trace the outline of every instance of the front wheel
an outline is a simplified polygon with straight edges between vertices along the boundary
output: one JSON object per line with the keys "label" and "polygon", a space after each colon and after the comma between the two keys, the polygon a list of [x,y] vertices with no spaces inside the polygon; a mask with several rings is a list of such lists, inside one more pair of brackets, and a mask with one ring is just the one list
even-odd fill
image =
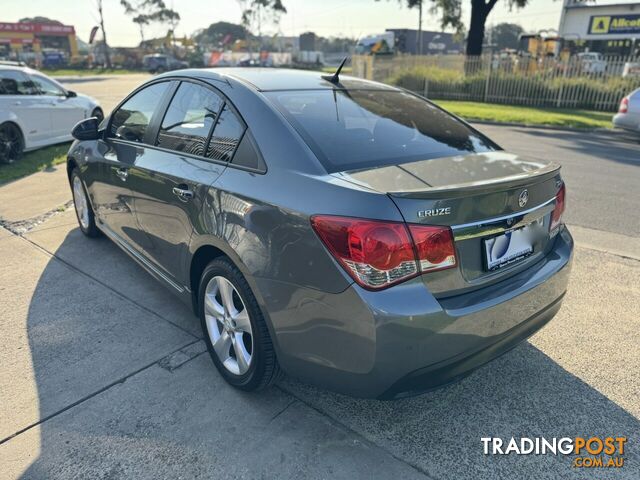
{"label": "front wheel", "polygon": [[77,219],[81,230],[83,234],[89,237],[96,237],[100,236],[100,231],[96,226],[94,214],[83,184],[79,176],[77,169],[74,169],[71,176],[71,183],[75,210]]}
{"label": "front wheel", "polygon": [[234,387],[247,391],[259,390],[269,386],[277,380],[280,370],[266,323],[248,283],[240,271],[224,256],[213,261],[207,266],[202,274],[199,291],[199,310],[204,337],[211,357],[216,367],[225,380]]}

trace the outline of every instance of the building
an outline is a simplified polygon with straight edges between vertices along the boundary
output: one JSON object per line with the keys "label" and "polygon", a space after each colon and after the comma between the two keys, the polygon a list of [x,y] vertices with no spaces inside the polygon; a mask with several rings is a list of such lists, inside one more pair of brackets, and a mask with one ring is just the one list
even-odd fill
{"label": "building", "polygon": [[[460,53],[465,50],[461,42],[455,40],[454,35],[450,33],[427,31],[422,31],[422,46],[421,53],[427,55]],[[395,36],[395,52],[400,53],[417,54],[419,50],[418,39],[418,30],[412,29],[386,29],[386,32],[392,32]]]}
{"label": "building", "polygon": [[28,62],[41,59],[43,52],[52,51],[64,54],[69,59],[78,55],[77,41],[74,27],[57,23],[0,23],[0,58],[23,60]]}
{"label": "building", "polygon": [[640,3],[612,4],[599,5],[577,0],[564,0],[558,34],[563,39],[562,48],[573,52],[590,51],[613,55],[640,55]]}

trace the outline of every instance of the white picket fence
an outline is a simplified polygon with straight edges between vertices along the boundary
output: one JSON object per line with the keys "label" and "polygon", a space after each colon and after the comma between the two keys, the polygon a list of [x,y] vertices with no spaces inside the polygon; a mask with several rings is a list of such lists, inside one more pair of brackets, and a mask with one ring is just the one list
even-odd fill
{"label": "white picket fence", "polygon": [[622,98],[640,86],[640,58],[591,55],[575,55],[564,59],[546,58],[540,60],[528,57],[490,55],[479,57],[465,57],[461,55],[425,56],[396,55],[392,56],[353,56],[352,61],[353,74],[357,76],[398,85],[433,99],[459,100],[542,107],[616,111]]}

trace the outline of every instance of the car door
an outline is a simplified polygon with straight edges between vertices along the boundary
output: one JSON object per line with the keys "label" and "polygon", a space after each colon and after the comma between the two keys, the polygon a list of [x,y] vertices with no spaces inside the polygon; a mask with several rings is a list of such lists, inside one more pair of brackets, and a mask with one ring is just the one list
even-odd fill
{"label": "car door", "polygon": [[145,154],[136,158],[128,180],[135,197],[135,212],[140,226],[146,234],[145,252],[148,258],[178,283],[189,284],[184,263],[195,222],[199,221],[207,191],[226,167],[226,159],[206,149],[215,124],[222,122],[221,111],[224,117],[224,101],[222,96],[210,86],[190,81],[182,81],[177,87],[165,114],[159,123],[155,147],[146,149]]}
{"label": "car door", "polygon": [[1,69],[0,74],[0,107],[2,112],[9,115],[13,114],[22,131],[25,141],[25,147],[29,148],[45,144],[50,136],[51,122],[47,106],[42,104],[40,95],[37,89],[26,74],[17,70],[9,70]]}
{"label": "car door", "polygon": [[49,106],[48,111],[50,117],[52,136],[62,140],[71,139],[71,131],[77,122],[85,118],[85,109],[67,95],[66,91],[59,85],[51,80],[43,76],[32,74],[30,77],[41,93],[41,100],[43,104]]}
{"label": "car door", "polygon": [[147,139],[155,117],[162,111],[163,102],[167,101],[172,89],[172,81],[163,81],[142,87],[127,98],[112,114],[103,140],[98,141],[96,151],[92,153],[98,157],[98,161],[89,162],[84,177],[98,222],[108,235],[129,249],[142,252],[146,242],[146,236],[139,226],[135,217],[133,197],[130,187],[130,171],[138,160],[146,155],[149,147]]}

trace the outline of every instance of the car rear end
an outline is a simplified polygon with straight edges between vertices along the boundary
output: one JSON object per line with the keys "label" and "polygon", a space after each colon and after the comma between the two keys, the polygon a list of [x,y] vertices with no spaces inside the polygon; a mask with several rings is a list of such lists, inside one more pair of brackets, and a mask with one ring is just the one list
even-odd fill
{"label": "car rear end", "polygon": [[[284,369],[341,392],[364,397],[392,398],[419,393],[461,378],[535,333],[557,313],[567,288],[573,247],[572,238],[562,222],[566,192],[557,164],[524,158],[505,152],[474,129],[421,99],[404,92],[337,90],[325,93],[299,92],[274,92],[267,95],[307,143],[326,168],[332,182],[353,189],[353,215],[344,215],[345,207],[333,205],[330,199],[319,202],[309,221],[326,253],[353,282],[345,291],[322,295],[291,290],[290,296],[316,298],[311,309],[297,307],[295,322],[315,337],[314,355],[284,353]],[[395,220],[377,218],[374,212],[362,216],[360,201],[373,192],[385,197],[399,212]],[[345,317],[354,325],[348,333],[321,328],[320,324],[344,325]]]}
{"label": "car rear end", "polygon": [[613,118],[614,127],[640,134],[640,88],[625,97],[621,100],[618,112]]}

